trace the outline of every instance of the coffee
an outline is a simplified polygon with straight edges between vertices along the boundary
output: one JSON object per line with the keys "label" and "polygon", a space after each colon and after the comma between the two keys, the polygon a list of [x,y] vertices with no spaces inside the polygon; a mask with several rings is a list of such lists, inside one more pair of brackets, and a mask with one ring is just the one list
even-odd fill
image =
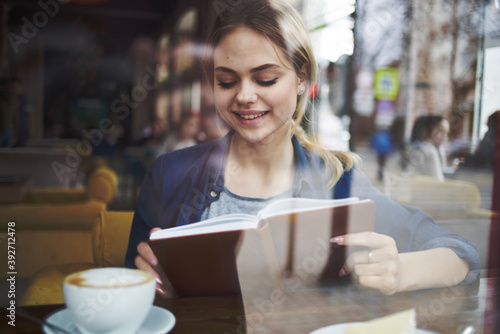
{"label": "coffee", "polygon": [[71,274],[65,278],[65,282],[69,284],[81,287],[108,288],[118,288],[144,284],[155,279],[150,274],[140,271],[118,270],[89,270]]}
{"label": "coffee", "polygon": [[156,282],[151,274],[138,270],[119,268],[98,268],[71,274],[64,279],[64,294],[66,305],[78,329],[84,334],[97,333],[135,333],[149,313],[154,299]]}

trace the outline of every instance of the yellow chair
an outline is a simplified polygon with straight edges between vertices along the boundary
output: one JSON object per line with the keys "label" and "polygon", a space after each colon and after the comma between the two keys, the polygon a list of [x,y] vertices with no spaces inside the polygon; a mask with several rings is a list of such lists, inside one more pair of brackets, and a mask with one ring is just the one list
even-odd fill
{"label": "yellow chair", "polygon": [[[20,203],[20,204],[0,205],[0,221],[15,223],[16,239],[16,269],[19,279],[29,279],[39,270],[50,265],[59,265],[78,262],[93,262],[92,239],[92,228],[95,220],[99,213],[107,208],[107,204],[113,199],[116,193],[118,184],[115,172],[103,166],[97,168],[89,179],[85,196],[79,200],[71,201],[78,198],[75,191],[66,189],[48,188],[33,190],[32,196],[33,204]],[[0,245],[2,240],[7,241],[7,223],[0,225]],[[7,257],[0,257],[0,267],[7,268]],[[6,274],[4,271],[0,278],[4,278]]]}
{"label": "yellow chair", "polygon": [[118,186],[118,182],[116,173],[108,167],[101,165],[90,174],[85,188],[55,187],[33,187],[27,190],[23,200],[23,204],[67,204],[77,202],[83,202],[89,200],[94,200],[108,204],[112,201],[116,194]]}
{"label": "yellow chair", "polygon": [[71,273],[83,270],[99,267],[123,267],[133,216],[133,211],[101,211],[98,216],[93,227],[92,236],[93,262],[87,263],[78,263],[46,267],[34,275],[26,291],[20,301],[19,305],[28,305],[59,304],[64,303],[63,291],[62,287],[64,278]]}
{"label": "yellow chair", "polygon": [[479,189],[474,183],[460,180],[447,180],[441,181],[431,177],[419,175],[411,178],[398,177],[391,174],[385,178],[385,194],[401,204],[413,206],[417,207],[429,214],[436,220],[449,219],[487,219],[491,216],[491,211],[480,208],[481,196]]}

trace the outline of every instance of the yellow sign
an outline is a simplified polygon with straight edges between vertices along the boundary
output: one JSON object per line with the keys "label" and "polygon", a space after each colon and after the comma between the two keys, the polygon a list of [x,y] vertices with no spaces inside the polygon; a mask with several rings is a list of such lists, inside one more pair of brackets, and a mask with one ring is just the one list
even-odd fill
{"label": "yellow sign", "polygon": [[377,70],[375,74],[374,87],[374,97],[379,100],[383,100],[392,101],[396,100],[397,96],[399,92],[399,69],[392,67],[385,67]]}

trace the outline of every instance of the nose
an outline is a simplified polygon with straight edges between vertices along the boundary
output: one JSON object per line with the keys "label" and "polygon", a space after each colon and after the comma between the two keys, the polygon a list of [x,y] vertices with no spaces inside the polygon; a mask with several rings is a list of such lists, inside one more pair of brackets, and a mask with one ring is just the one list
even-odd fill
{"label": "nose", "polygon": [[257,95],[252,84],[248,82],[243,82],[240,84],[240,88],[236,96],[236,102],[240,105],[247,105],[255,103],[257,100]]}

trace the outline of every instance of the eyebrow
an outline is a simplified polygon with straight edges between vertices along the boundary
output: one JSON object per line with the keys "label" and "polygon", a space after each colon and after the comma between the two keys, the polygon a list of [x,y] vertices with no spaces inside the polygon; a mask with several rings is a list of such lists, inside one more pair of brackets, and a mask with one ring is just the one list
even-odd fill
{"label": "eyebrow", "polygon": [[[265,70],[277,68],[281,68],[280,67],[279,65],[270,63],[271,64],[265,64],[251,69],[249,73],[253,73]],[[233,74],[237,73],[233,70],[229,68],[220,66],[220,67],[215,68],[215,71],[220,71],[232,74]]]}

